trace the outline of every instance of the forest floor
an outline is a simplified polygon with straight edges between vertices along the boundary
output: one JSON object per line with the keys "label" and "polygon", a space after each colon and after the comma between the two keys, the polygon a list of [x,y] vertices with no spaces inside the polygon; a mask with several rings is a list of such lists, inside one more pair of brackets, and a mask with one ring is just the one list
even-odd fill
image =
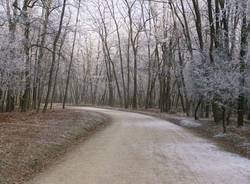
{"label": "forest floor", "polygon": [[41,113],[38,114],[33,112],[21,113],[1,113],[0,116],[0,184],[20,184],[24,182],[35,174],[41,171],[56,160],[62,155],[87,138],[90,134],[104,126],[109,122],[109,118],[101,113],[79,110],[55,110],[46,112],[45,114]]}
{"label": "forest floor", "polygon": [[[215,142],[219,146],[227,151],[241,155],[250,159],[250,123],[247,121],[243,127],[237,128],[236,121],[232,117],[231,124],[227,128],[227,133],[223,134],[223,131],[221,123],[216,125],[212,119],[206,119],[194,120],[194,118],[187,117],[183,114],[174,114],[162,113],[157,109],[147,109],[149,110],[141,109],[135,110],[119,108],[110,108],[113,109],[124,111],[135,112],[144,114],[152,116],[166,120],[183,127],[187,129],[193,133],[198,135],[209,139]],[[104,107],[109,108],[111,107]]]}

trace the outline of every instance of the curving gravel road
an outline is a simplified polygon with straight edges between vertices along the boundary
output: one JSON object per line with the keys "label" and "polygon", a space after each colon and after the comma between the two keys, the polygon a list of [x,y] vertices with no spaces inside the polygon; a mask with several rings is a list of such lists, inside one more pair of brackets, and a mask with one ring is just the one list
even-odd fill
{"label": "curving gravel road", "polygon": [[250,160],[228,152],[221,150],[211,142],[205,139],[196,136],[184,129],[178,126],[166,121],[140,114],[92,108],[84,108],[80,107],[84,110],[92,110],[101,112],[107,114],[112,117],[113,123],[103,130],[98,132],[67,155],[56,164],[43,173],[39,174],[30,184],[250,184]]}

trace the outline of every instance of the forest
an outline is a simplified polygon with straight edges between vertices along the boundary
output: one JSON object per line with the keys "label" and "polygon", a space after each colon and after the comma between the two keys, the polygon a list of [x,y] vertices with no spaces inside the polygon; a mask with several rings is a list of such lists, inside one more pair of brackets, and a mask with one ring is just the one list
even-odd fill
{"label": "forest", "polygon": [[216,123],[221,122],[225,132],[230,119],[235,119],[238,127],[244,126],[244,122],[250,119],[250,82],[249,61],[250,5],[248,0],[93,0],[89,1],[83,0],[0,0],[0,112],[27,111],[45,112],[56,104],[60,103],[64,109],[66,104],[83,105],[83,104],[116,106],[125,108],[140,109],[149,109],[158,108],[161,112],[172,113],[183,113],[196,119],[203,118],[213,118]]}

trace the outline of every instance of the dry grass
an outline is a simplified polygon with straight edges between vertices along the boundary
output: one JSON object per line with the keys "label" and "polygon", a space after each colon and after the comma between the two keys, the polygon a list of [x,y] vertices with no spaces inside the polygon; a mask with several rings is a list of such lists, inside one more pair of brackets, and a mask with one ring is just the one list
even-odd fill
{"label": "dry grass", "polygon": [[21,184],[35,173],[39,172],[61,154],[65,153],[67,149],[74,143],[78,142],[95,130],[99,127],[104,126],[104,123],[108,121],[108,118],[99,113],[73,110],[56,110],[43,114],[38,114],[30,112],[28,113],[6,113],[0,114],[0,184],[12,184],[16,183]]}

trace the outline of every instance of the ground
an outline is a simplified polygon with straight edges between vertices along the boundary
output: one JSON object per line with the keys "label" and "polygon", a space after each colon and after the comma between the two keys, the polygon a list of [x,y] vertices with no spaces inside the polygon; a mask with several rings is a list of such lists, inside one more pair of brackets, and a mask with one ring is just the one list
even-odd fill
{"label": "ground", "polygon": [[195,134],[209,139],[215,142],[219,146],[224,149],[231,152],[239,154],[245,157],[250,158],[250,123],[248,122],[242,127],[238,128],[236,124],[236,120],[233,118],[231,121],[230,125],[227,126],[227,133],[223,134],[222,126],[221,123],[215,124],[213,120],[204,118],[199,120],[194,120],[194,118],[190,117],[189,118],[184,115],[169,114],[165,113],[161,113],[153,109],[145,111],[146,110],[140,110],[137,112],[141,113],[161,118],[169,121],[183,127],[188,129],[190,131]]}
{"label": "ground", "polygon": [[108,118],[102,114],[93,111],[73,110],[55,110],[47,113],[46,114],[42,113],[39,114],[31,112],[27,113],[4,113],[0,114],[0,183],[3,184],[15,184],[13,183],[21,184],[27,179],[34,175],[34,174],[43,170],[61,155],[71,149],[73,144],[80,142],[98,128],[102,127],[106,123],[108,122]]}
{"label": "ground", "polygon": [[242,156],[246,157],[250,159],[250,122],[246,121],[243,127],[238,128],[236,124],[236,117],[231,118],[230,125],[227,126],[227,133],[223,134],[223,131],[221,123],[217,124],[214,123],[213,119],[209,118],[203,118],[195,121],[193,117],[188,117],[184,114],[178,113],[173,113],[171,114],[162,112],[158,109],[144,109],[132,110],[128,109],[116,108],[104,107],[108,109],[113,109],[130,112],[135,112],[152,116],[166,120],[183,127],[194,134],[211,140],[215,143],[221,148],[233,153],[236,153]]}
{"label": "ground", "polygon": [[182,127],[161,119],[141,114],[121,111],[79,107],[78,110],[91,110],[95,112],[100,112],[109,115],[112,119],[112,123],[105,129],[96,133],[89,139],[80,145],[73,151],[68,153],[57,163],[30,181],[29,184],[121,184],[129,184],[133,183],[144,184],[236,184],[249,184],[250,178],[250,160],[235,154],[220,149],[214,142],[202,137],[196,135]]}

